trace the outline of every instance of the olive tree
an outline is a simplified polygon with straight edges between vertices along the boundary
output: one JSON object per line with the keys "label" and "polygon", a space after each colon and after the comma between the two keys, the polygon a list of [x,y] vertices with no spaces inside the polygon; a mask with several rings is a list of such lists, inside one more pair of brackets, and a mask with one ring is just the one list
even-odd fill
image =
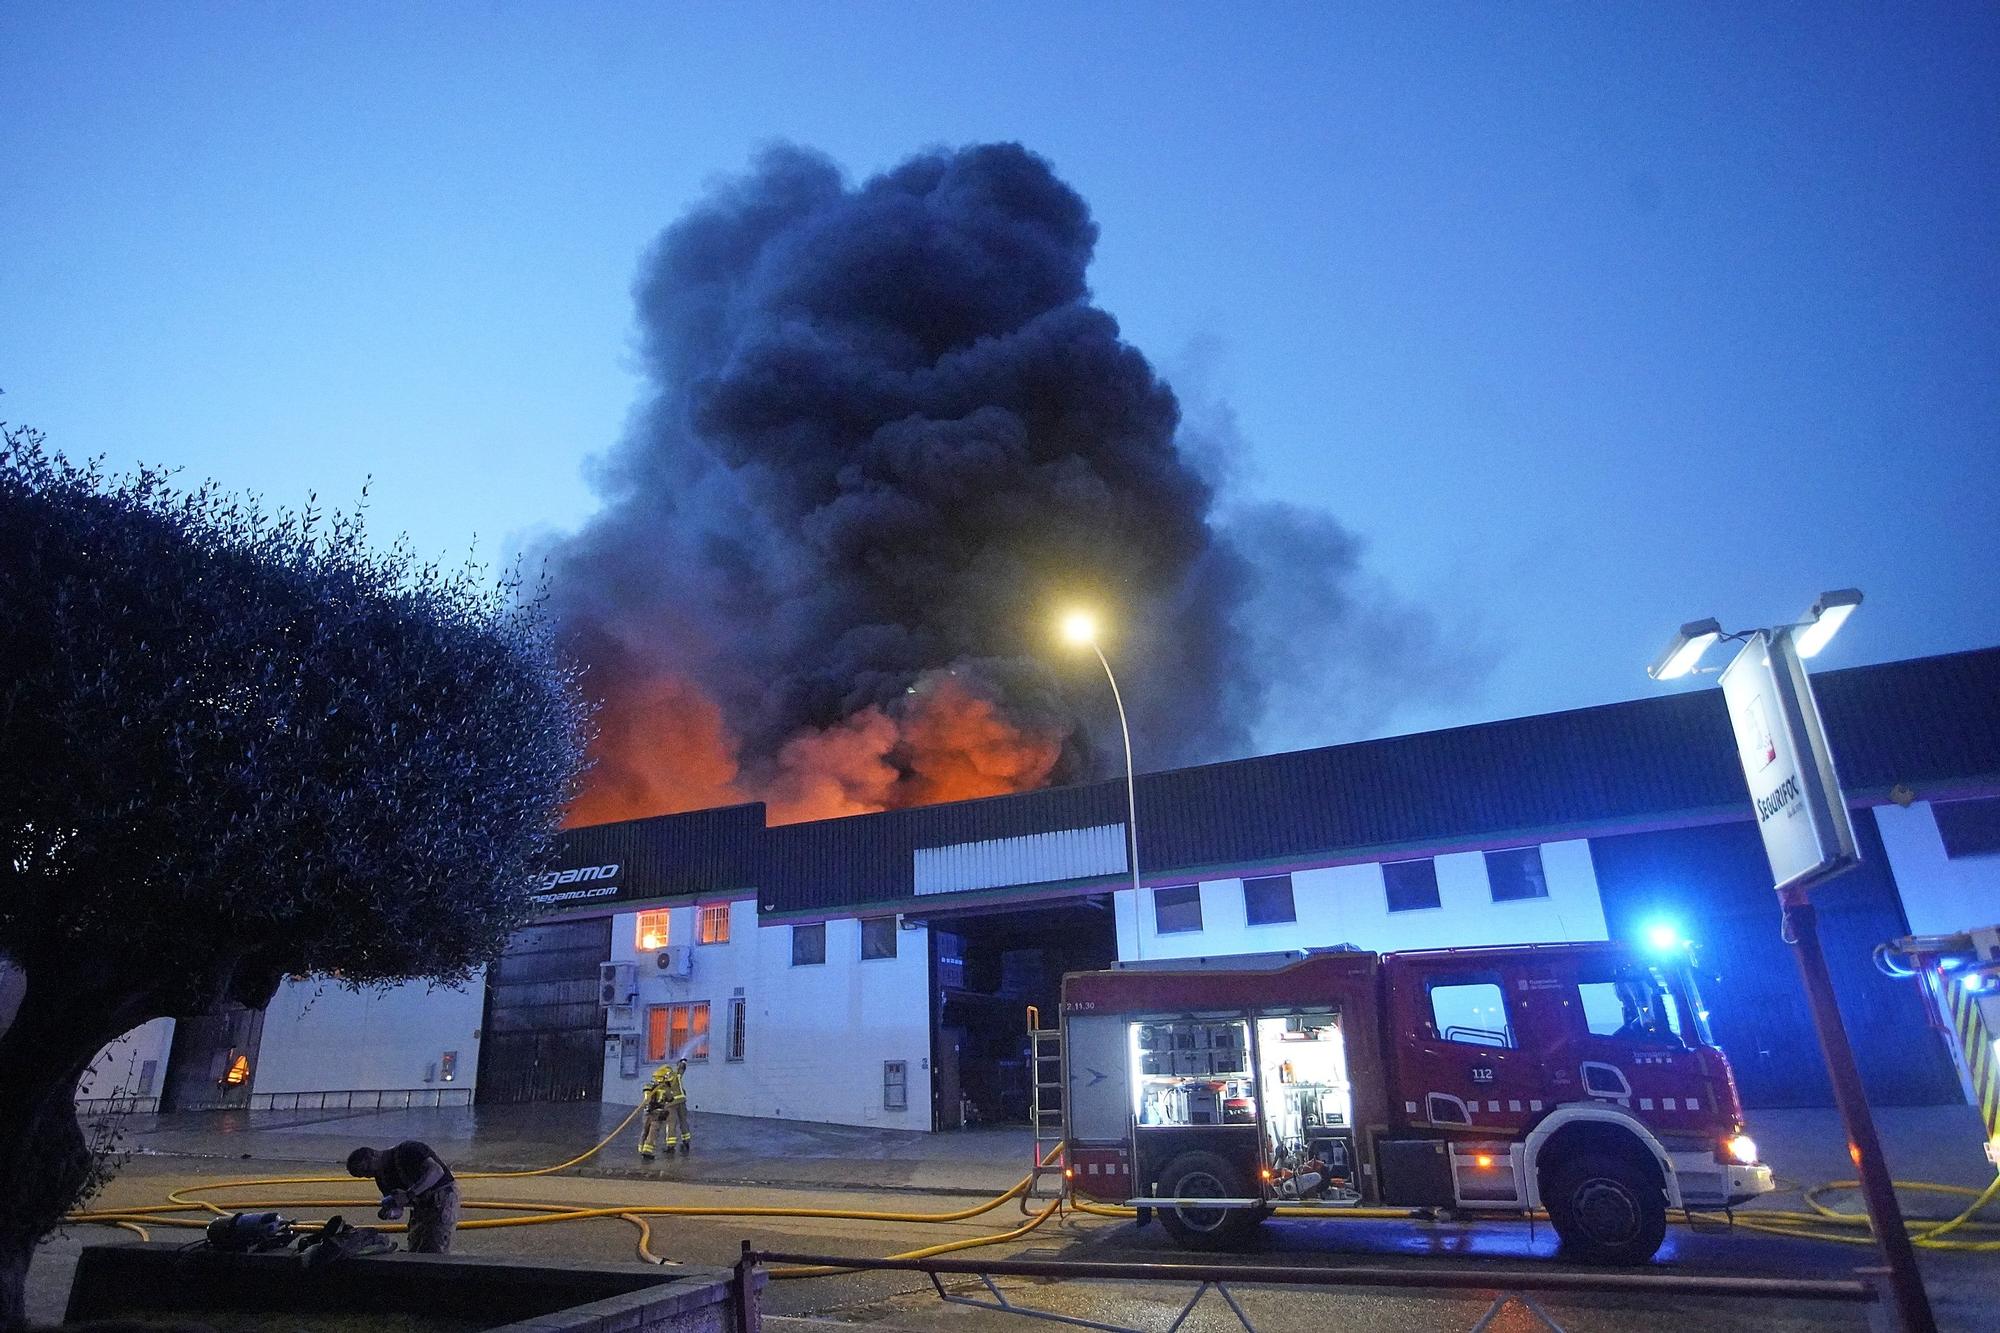
{"label": "olive tree", "polygon": [[575,787],[588,717],[536,601],[471,567],[451,572],[368,542],[358,514],[268,511],[208,485],[184,490],[158,469],[116,476],[57,457],[35,431],[0,429],[0,956],[25,975],[25,995],[0,1041],[0,1328],[22,1323],[25,1274],[35,1244],[101,1182],[73,1110],[73,1088],[100,1046],[152,1017],[201,1012],[228,1000],[261,1007],[285,974],[333,974],[355,988],[423,978],[462,982],[529,913],[529,883]]}

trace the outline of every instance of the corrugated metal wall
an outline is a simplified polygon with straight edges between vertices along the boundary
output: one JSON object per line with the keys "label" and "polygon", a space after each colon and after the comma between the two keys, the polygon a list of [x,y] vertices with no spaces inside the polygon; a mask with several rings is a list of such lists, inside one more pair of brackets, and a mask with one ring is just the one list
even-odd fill
{"label": "corrugated metal wall", "polygon": [[1123,823],[916,849],[914,853],[914,893],[923,895],[1079,879],[1127,871],[1127,828]]}
{"label": "corrugated metal wall", "polygon": [[[1421,850],[1460,841],[1640,822],[1734,817],[1748,801],[1720,691],[1705,689],[1562,713],[1144,775],[1137,780],[1140,868],[1244,867],[1375,850]],[[763,911],[781,913],[834,910],[913,896],[913,861],[918,850],[1118,823],[1124,818],[1125,784],[1116,781],[772,829],[765,841],[759,883]],[[2000,783],[2000,648],[1824,673],[1814,683],[1849,797],[1876,799],[1900,781],[1922,789]]]}

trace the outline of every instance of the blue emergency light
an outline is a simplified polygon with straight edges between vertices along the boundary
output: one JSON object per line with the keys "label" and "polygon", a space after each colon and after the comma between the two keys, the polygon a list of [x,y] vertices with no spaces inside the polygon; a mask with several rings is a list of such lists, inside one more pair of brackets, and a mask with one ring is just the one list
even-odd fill
{"label": "blue emergency light", "polygon": [[1677,924],[1668,920],[1663,919],[1650,922],[1643,929],[1643,937],[1648,947],[1654,952],[1667,953],[1679,951],[1687,942]]}

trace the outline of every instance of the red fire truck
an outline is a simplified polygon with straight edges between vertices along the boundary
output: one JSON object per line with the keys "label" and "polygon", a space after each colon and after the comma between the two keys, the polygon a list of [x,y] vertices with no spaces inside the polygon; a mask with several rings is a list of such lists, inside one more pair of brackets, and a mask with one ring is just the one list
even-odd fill
{"label": "red fire truck", "polygon": [[1362,1206],[1405,1206],[1459,1214],[1547,1211],[1567,1254],[1604,1263],[1643,1263],[1660,1247],[1668,1209],[1723,1208],[1772,1189],[1772,1175],[1745,1134],[1731,1069],[1712,1041],[1685,949],[1663,959],[1612,941],[1375,954],[1345,949],[1133,964],[1065,977],[1061,1010],[1064,1164],[1072,1189],[1155,1213],[1183,1246],[1229,1249],[1269,1215],[1324,1216]]}

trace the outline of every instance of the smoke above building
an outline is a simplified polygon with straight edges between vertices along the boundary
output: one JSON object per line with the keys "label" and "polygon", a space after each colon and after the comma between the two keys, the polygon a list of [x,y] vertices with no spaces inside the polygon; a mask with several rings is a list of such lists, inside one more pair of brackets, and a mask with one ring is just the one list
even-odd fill
{"label": "smoke above building", "polygon": [[1297,670],[1296,655],[1260,651],[1278,621],[1292,642],[1323,642],[1354,599],[1333,596],[1354,570],[1353,544],[1325,537],[1280,550],[1225,525],[1214,489],[1183,452],[1177,398],[1092,297],[1085,278],[1098,232],[1082,199],[1041,158],[1012,143],[924,153],[855,187],[822,155],[777,147],[664,231],[638,281],[639,355],[650,387],[623,439],[595,468],[601,511],[547,550],[554,609],[602,704],[592,772],[570,818],[584,824],[761,798],[775,823],[988,795],[1091,777],[1118,736],[1095,660],[1064,659],[1050,632],[1057,610],[1080,602],[1103,610],[1143,769],[1245,754],[1277,670]]}

